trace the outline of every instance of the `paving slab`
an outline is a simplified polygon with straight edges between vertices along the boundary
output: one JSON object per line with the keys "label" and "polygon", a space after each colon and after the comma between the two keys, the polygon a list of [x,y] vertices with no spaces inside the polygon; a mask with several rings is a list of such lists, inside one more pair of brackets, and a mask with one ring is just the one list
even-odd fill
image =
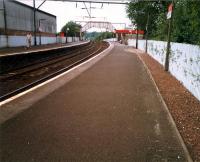
{"label": "paving slab", "polygon": [[1,161],[5,162],[9,161],[18,162],[27,162],[31,161],[42,162],[50,161],[55,162],[65,161],[106,162],[122,162],[127,161],[136,162],[186,162],[187,158],[181,144],[176,132],[171,123],[167,113],[154,85],[151,80],[145,68],[137,55],[127,50],[128,47],[116,43],[114,49],[106,56],[90,68],[69,82],[42,99],[35,103],[28,109],[2,124],[0,128],[0,145]]}

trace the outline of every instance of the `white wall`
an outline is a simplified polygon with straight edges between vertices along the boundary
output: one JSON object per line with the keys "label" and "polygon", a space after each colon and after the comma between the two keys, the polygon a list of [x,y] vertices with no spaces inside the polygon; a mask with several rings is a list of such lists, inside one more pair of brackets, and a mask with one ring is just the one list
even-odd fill
{"label": "white wall", "polygon": [[111,38],[107,39],[104,39],[104,41],[113,42],[117,41],[117,38]]}
{"label": "white wall", "polygon": [[[9,47],[13,47],[26,46],[27,42],[26,41],[26,36],[8,36],[8,42],[6,36],[4,35],[0,35],[0,48]],[[56,37],[41,37],[42,44],[49,44],[56,43],[57,39],[56,41]],[[37,37],[37,43],[39,46],[40,39],[39,41],[39,37]],[[32,45],[34,45],[34,39],[32,36]]]}
{"label": "white wall", "polygon": [[[171,49],[172,51],[170,57],[169,72],[174,76],[199,100],[200,100],[200,46],[187,44],[175,43],[171,43]],[[148,40],[148,53],[161,64],[164,65],[165,59],[166,50],[167,42],[159,41],[154,41],[150,40],[149,42]],[[145,50],[145,40],[139,40],[138,43],[138,48],[142,50]],[[135,40],[128,40],[128,44],[131,46],[135,46]]]}
{"label": "white wall", "polygon": [[57,42],[57,41],[56,37],[41,37],[41,44],[52,44]]}
{"label": "white wall", "polygon": [[66,43],[66,37],[57,37],[57,43]]}
{"label": "white wall", "polygon": [[[4,35],[0,35],[0,48],[9,47],[13,47],[26,46],[27,42],[26,41],[26,36],[8,36],[8,40],[7,42],[7,37]],[[47,44],[62,43],[66,43],[66,37],[46,37],[42,36],[41,39],[41,44]],[[68,43],[73,42],[71,41],[77,42],[79,41],[79,37],[74,37],[72,40],[72,37],[67,37],[67,41]],[[39,45],[40,41],[40,37],[37,37],[37,45]],[[32,45],[34,45],[34,37],[32,37]]]}
{"label": "white wall", "polygon": [[[67,37],[67,42],[69,43],[73,42],[77,42],[81,41],[79,39],[81,38],[77,37],[72,37],[74,38],[70,37]],[[66,43],[66,37],[57,37],[57,43]]]}
{"label": "white wall", "polygon": [[7,45],[7,39],[5,35],[0,35],[0,48],[8,46]]}

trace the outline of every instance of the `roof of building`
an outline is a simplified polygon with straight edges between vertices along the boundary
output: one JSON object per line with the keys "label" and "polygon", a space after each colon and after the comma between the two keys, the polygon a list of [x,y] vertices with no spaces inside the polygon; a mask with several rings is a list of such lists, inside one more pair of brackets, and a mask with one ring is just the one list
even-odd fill
{"label": "roof of building", "polygon": [[[26,7],[33,9],[33,7],[20,2],[19,1],[13,0],[14,1],[11,1],[15,3],[23,6]],[[40,12],[48,15],[56,18],[56,16],[47,12],[43,11],[39,9],[36,10]]]}

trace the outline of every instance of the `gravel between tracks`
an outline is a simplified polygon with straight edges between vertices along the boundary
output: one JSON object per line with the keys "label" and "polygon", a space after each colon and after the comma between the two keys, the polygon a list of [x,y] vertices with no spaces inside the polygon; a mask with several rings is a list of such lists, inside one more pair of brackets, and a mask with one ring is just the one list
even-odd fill
{"label": "gravel between tracks", "polygon": [[140,54],[142,59],[143,59],[150,71],[159,89],[162,96],[168,107],[171,114],[184,141],[194,161],[195,162],[200,162],[200,103],[182,84],[175,78],[169,73],[164,71],[163,66],[147,54]]}

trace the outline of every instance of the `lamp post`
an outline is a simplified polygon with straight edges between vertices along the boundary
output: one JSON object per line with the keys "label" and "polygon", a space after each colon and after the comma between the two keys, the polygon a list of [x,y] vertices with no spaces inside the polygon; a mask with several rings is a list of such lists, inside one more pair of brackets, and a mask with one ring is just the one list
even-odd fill
{"label": "lamp post", "polygon": [[66,43],[68,43],[67,38],[67,36],[69,29],[68,27],[66,30]]}
{"label": "lamp post", "polygon": [[80,39],[78,40],[82,41],[82,29],[81,28],[79,29],[80,35]]}
{"label": "lamp post", "polygon": [[80,37],[79,41],[82,41],[82,34],[80,29]]}
{"label": "lamp post", "polygon": [[73,39],[74,37],[73,42],[76,42],[76,31],[74,31],[74,35]]}
{"label": "lamp post", "polygon": [[39,28],[40,38],[39,36],[40,40],[40,46],[42,44],[41,37],[41,30],[42,32],[41,25],[41,21],[47,20],[45,19],[39,19]]}
{"label": "lamp post", "polygon": [[[136,50],[138,47],[138,25],[137,23],[136,33],[137,31],[136,36]],[[145,12],[143,11],[137,11],[137,18],[139,14],[145,14]]]}

